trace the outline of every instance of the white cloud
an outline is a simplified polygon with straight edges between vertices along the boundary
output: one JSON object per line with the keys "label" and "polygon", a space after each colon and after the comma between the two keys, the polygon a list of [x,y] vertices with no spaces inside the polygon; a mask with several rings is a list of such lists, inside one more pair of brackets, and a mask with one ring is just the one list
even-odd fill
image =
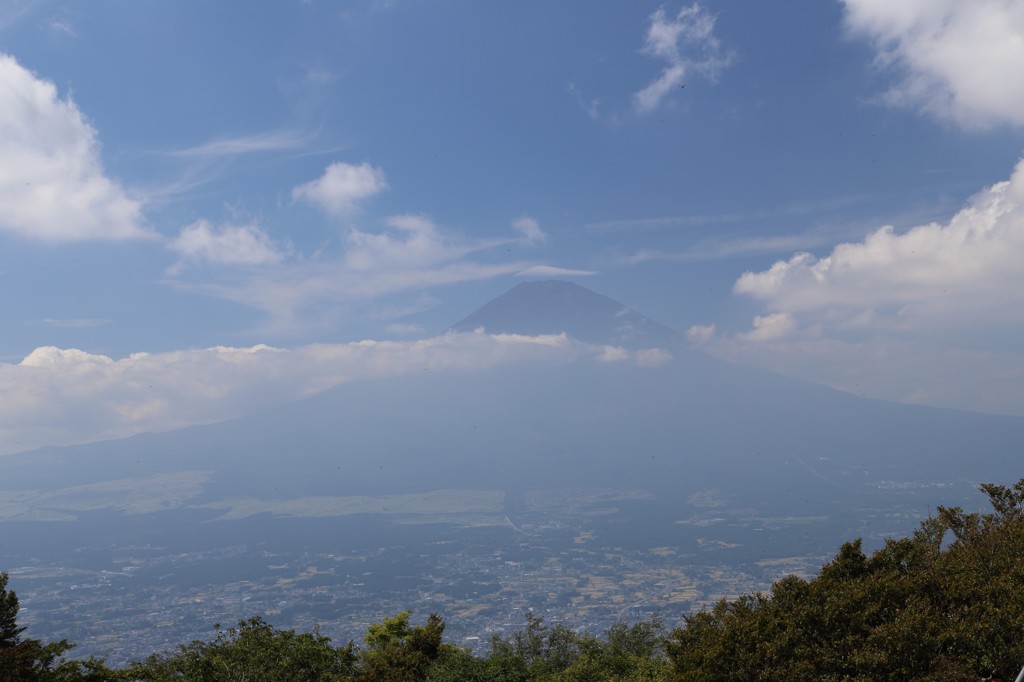
{"label": "white cloud", "polygon": [[885,99],[893,104],[916,108],[935,117],[952,121],[967,128],[987,127],[996,124],[1024,125],[1024,46],[1024,5],[1016,0],[919,0],[895,2],[883,0],[844,0],[846,23],[851,32],[871,39],[878,51],[877,64],[898,71],[901,80],[886,93]]}
{"label": "white cloud", "polygon": [[603,346],[598,359],[603,362],[618,362],[626,360],[630,357],[630,352],[625,348],[617,346]]}
{"label": "white cloud", "polygon": [[307,259],[299,259],[272,269],[213,282],[193,283],[176,280],[172,283],[178,288],[229,300],[265,311],[272,318],[266,331],[277,333],[309,328],[311,321],[315,326],[337,323],[339,306],[437,286],[485,279],[522,272],[531,265],[520,261],[488,263],[474,261],[473,255],[513,243],[509,238],[470,240],[443,229],[427,217],[412,213],[388,217],[379,231],[350,228],[344,237],[343,252],[335,256],[320,255]]}
{"label": "white cloud", "polygon": [[47,23],[47,28],[53,32],[62,34],[69,37],[77,37],[77,32],[71,22],[65,18],[53,17]]}
{"label": "white cloud", "polygon": [[725,359],[777,371],[871,397],[944,406],[1024,415],[1024,355],[1016,341],[1024,331],[1024,160],[1007,179],[980,192],[948,221],[922,225],[898,234],[891,226],[878,229],[859,242],[840,244],[822,258],[802,252],[763,271],[744,273],[733,290],[762,302],[765,310],[755,318],[752,331],[732,335],[716,333],[701,348]]}
{"label": "white cloud", "polygon": [[[493,340],[499,343],[505,344],[520,345],[524,344],[529,345],[544,346],[562,348],[568,348],[572,343],[565,332],[557,334],[543,334],[534,336],[512,333],[499,333],[490,335]],[[488,335],[483,331],[479,329],[472,333],[483,336]],[[582,348],[585,344],[580,345]]]}
{"label": "white cloud", "polygon": [[805,315],[826,326],[863,325],[917,329],[961,324],[968,319],[991,323],[998,320],[1024,322],[1024,302],[1020,294],[1024,287],[1024,161],[1020,162],[1009,179],[980,192],[946,224],[930,223],[900,234],[887,225],[868,235],[863,242],[840,244],[827,256],[819,258],[805,252],[776,263],[764,272],[746,272],[735,282],[735,291],[765,302],[770,311]]}
{"label": "white cloud", "polygon": [[547,240],[547,235],[540,227],[538,222],[534,219],[528,216],[524,216],[512,222],[512,227],[522,235],[521,242],[528,246],[532,246],[545,243]]}
{"label": "white cloud", "polygon": [[196,146],[169,152],[168,156],[185,157],[223,157],[271,151],[278,151],[299,148],[310,142],[313,137],[292,131],[276,131],[254,135],[215,139]]}
{"label": "white cloud", "polygon": [[650,16],[650,22],[642,51],[646,54],[664,61],[666,65],[660,76],[634,95],[634,106],[640,113],[647,113],[656,109],[668,93],[685,85],[684,79],[690,74],[702,76],[714,82],[722,70],[731,64],[733,57],[732,53],[723,49],[714,34],[715,18],[697,3],[681,9],[673,17],[667,14],[664,8],[660,8]]}
{"label": "white cloud", "polygon": [[592,276],[598,274],[596,271],[572,269],[548,265],[535,265],[516,273],[516,277],[558,277],[581,276]]}
{"label": "white cloud", "polygon": [[93,239],[117,240],[156,236],[143,225],[140,200],[131,198],[116,182],[105,176],[100,159],[97,134],[70,98],[61,100],[53,83],[40,79],[17,63],[12,56],[0,54],[0,165],[0,229],[31,239],[53,242]]}
{"label": "white cloud", "polygon": [[474,248],[457,242],[454,238],[443,235],[433,221],[424,216],[408,214],[389,217],[385,224],[390,229],[383,232],[373,233],[354,229],[350,230],[346,238],[345,266],[357,272],[387,269],[403,269],[428,267],[458,258]]}
{"label": "white cloud", "polygon": [[[214,227],[207,221],[202,219],[182,229],[179,235],[168,244],[168,248],[180,254],[185,261],[232,265],[256,265],[280,262],[282,256],[266,233],[256,226],[252,225]],[[172,272],[180,270],[182,263],[172,266]]]}
{"label": "white cloud", "polygon": [[584,110],[591,119],[596,120],[600,117],[601,100],[597,98],[593,98],[588,100],[584,98],[580,88],[574,83],[568,84],[568,92],[576,101],[579,106]]}
{"label": "white cloud", "polygon": [[796,320],[792,315],[783,312],[760,316],[756,316],[753,320],[753,330],[739,335],[740,339],[757,342],[782,339],[792,334],[797,328]]}
{"label": "white cloud", "polygon": [[686,331],[686,336],[692,343],[700,345],[709,342],[714,337],[716,329],[716,324],[711,324],[707,325],[693,325]]}
{"label": "white cloud", "polygon": [[565,335],[529,336],[506,334],[451,334],[415,341],[367,341],[344,344],[315,344],[286,350],[260,345],[249,348],[222,347],[151,354],[137,353],[119,360],[74,349],[39,347],[18,364],[0,364],[0,454],[51,444],[68,444],[219,421],[312,394],[348,380],[434,370],[484,368],[517,361],[558,362],[599,357],[603,349],[569,340]]}
{"label": "white cloud", "polygon": [[270,317],[264,329],[267,333],[286,334],[336,326],[345,306],[354,302],[378,299],[409,291],[421,291],[432,287],[488,279],[521,271],[527,265],[521,262],[489,264],[467,260],[439,263],[431,267],[398,268],[394,262],[377,262],[377,269],[357,270],[349,267],[346,257],[341,259],[302,261],[221,282],[192,283],[176,280],[170,283],[181,290],[217,297],[264,311]]}
{"label": "white cloud", "polygon": [[726,239],[712,239],[702,240],[682,251],[638,250],[618,260],[625,265],[635,265],[651,261],[688,262],[702,262],[731,259],[753,255],[791,252],[796,249],[813,247],[835,243],[836,237],[827,233],[815,232],[816,233],[788,234],[763,237],[745,237]]}
{"label": "white cloud", "polygon": [[668,351],[658,348],[636,350],[635,355],[636,364],[643,367],[651,367],[661,365],[672,360],[673,356]]}
{"label": "white cloud", "polygon": [[333,215],[344,215],[355,209],[359,202],[384,190],[387,186],[383,171],[368,164],[353,165],[337,161],[326,168],[324,175],[317,179],[296,187],[292,191],[293,200],[303,200],[318,206]]}

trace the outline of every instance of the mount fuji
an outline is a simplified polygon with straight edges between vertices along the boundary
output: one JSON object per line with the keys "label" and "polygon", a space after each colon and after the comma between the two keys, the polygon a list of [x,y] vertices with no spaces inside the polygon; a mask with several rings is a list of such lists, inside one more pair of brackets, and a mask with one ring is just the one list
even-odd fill
{"label": "mount fuji", "polygon": [[[825,557],[840,541],[863,535],[869,545],[911,530],[922,515],[939,504],[975,505],[978,482],[1012,482],[1020,477],[1024,419],[876,401],[720,361],[687,347],[677,333],[604,296],[562,281],[522,283],[452,326],[451,334],[561,335],[593,353],[544,355],[485,368],[429,371],[345,383],[303,400],[226,422],[69,447],[53,447],[4,457],[0,488],[0,562],[30,585],[21,591],[36,623],[67,617],[52,633],[84,643],[83,651],[104,653],[100,619],[68,613],[55,596],[81,579],[96,585],[96,606],[112,596],[103,581],[116,574],[118,590],[145,584],[146,604],[118,595],[129,612],[151,613],[162,589],[193,590],[203,607],[181,607],[183,621],[161,633],[172,643],[197,635],[201,621],[245,615],[242,601],[210,606],[208,594],[247,585],[356,585],[360,607],[337,597],[321,608],[312,601],[298,611],[322,623],[349,622],[355,611],[368,617],[408,608],[457,613],[455,602],[431,602],[453,556],[461,556],[498,587],[487,609],[508,620],[501,561],[542,561],[598,562],[616,552],[672,552],[680,566],[708,566],[709,557],[749,579],[701,583],[677,608],[693,609],[725,590],[764,586],[764,567],[795,557]],[[361,557],[367,578],[356,581],[354,568],[334,569],[340,556]],[[574,604],[581,584],[545,593]],[[272,576],[305,561],[316,564],[282,582]],[[127,637],[123,655],[151,643]],[[614,621],[617,600],[601,612]]]}

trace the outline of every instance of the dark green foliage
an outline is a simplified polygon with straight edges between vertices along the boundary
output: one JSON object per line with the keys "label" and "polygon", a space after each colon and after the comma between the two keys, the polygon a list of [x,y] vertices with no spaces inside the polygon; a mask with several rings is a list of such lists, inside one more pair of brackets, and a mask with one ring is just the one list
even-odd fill
{"label": "dark green foliage", "polygon": [[17,625],[17,615],[20,607],[16,593],[6,589],[9,579],[8,572],[0,572],[0,649],[5,649],[17,645],[25,628]]}
{"label": "dark green foliage", "polygon": [[563,625],[545,626],[541,619],[528,614],[526,627],[506,639],[497,637],[492,640],[492,651],[482,662],[483,675],[474,679],[510,682],[544,681],[559,682],[632,682],[668,680],[670,668],[662,653],[664,637],[661,624],[657,619],[632,625],[618,624],[608,630],[603,639],[585,634],[581,636]]}
{"label": "dark green foliage", "polygon": [[445,623],[437,614],[432,614],[425,625],[413,627],[409,625],[410,612],[406,611],[385,620],[382,624],[371,624],[364,639],[367,647],[362,653],[359,680],[370,682],[420,682],[427,679],[428,670],[444,649],[453,646],[442,642]]}
{"label": "dark green foliage", "polygon": [[[753,595],[719,603],[709,612],[696,614],[672,634],[667,648],[679,681],[816,679],[821,680],[935,680],[1014,679],[1024,660],[1024,479],[1012,488],[990,485],[981,486],[993,505],[993,514],[967,514],[958,508],[940,508],[937,517],[928,520],[909,538],[890,540],[869,558],[863,554],[859,541],[844,544],[834,559],[811,581],[791,576],[775,584],[769,595]],[[943,541],[950,532],[953,540],[944,546]]]}
{"label": "dark green foliage", "polygon": [[128,679],[158,682],[177,680],[199,680],[211,682],[304,682],[353,680],[356,658],[353,645],[337,648],[332,646],[329,639],[316,632],[297,634],[292,630],[277,630],[258,617],[239,623],[237,628],[223,629],[215,625],[216,637],[210,642],[194,641],[172,653],[155,655],[143,662],[132,665],[128,671]]}

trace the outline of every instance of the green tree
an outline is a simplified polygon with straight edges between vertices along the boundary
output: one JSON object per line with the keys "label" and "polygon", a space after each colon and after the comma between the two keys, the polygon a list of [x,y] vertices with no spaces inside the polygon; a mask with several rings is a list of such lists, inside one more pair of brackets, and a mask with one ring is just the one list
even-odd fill
{"label": "green tree", "polygon": [[185,680],[201,682],[340,682],[354,679],[356,657],[352,643],[342,647],[332,647],[330,638],[320,635],[318,631],[298,634],[293,630],[278,630],[257,616],[228,629],[215,625],[216,636],[211,642],[195,641],[171,653],[154,655],[143,661],[132,664],[127,671],[128,679],[156,682]]}
{"label": "green tree", "polygon": [[446,650],[449,655],[455,654],[453,645],[443,643],[444,621],[438,614],[431,614],[423,626],[410,626],[410,611],[404,611],[378,624],[371,624],[364,639],[367,648],[362,652],[359,680],[367,682],[420,682],[426,679],[432,665]]}
{"label": "green tree", "polygon": [[[631,625],[617,624],[608,629],[603,638],[587,634],[579,634],[563,625],[546,626],[541,618],[528,613],[525,627],[506,638],[497,636],[492,639],[490,652],[476,668],[462,663],[474,676],[466,679],[505,682],[660,682],[670,679],[670,666],[663,653],[664,633],[661,623],[656,619]],[[436,679],[455,680],[455,676]]]}
{"label": "green tree", "polygon": [[735,679],[912,680],[1013,679],[1024,662],[1024,508],[1024,479],[1011,488],[988,484],[981,487],[994,509],[990,514],[965,513],[959,508],[939,508],[937,516],[926,520],[911,537],[889,541],[869,558],[863,553],[860,540],[843,544],[835,558],[811,581],[791,576],[776,583],[768,595],[756,594],[721,602],[708,612],[693,615],[669,638],[668,651],[678,681],[703,681]]}
{"label": "green tree", "polygon": [[606,631],[603,638],[586,635],[580,636],[577,641],[579,653],[573,663],[550,678],[559,682],[660,682],[670,679],[670,666],[663,654],[664,630],[657,617],[649,621],[628,625],[624,623],[615,624]]}

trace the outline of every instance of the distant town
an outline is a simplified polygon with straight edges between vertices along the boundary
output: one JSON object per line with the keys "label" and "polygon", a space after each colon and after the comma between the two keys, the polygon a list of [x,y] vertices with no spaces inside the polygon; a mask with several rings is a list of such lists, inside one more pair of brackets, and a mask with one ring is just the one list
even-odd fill
{"label": "distant town", "polygon": [[[587,508],[576,501],[575,512],[531,512],[512,518],[503,514],[461,515],[457,524],[415,517],[394,518],[392,528],[424,537],[423,543],[395,544],[385,531],[380,545],[329,551],[322,549],[299,551],[275,549],[270,543],[229,545],[184,553],[155,546],[84,547],[77,553],[108,554],[105,568],[79,567],[73,552],[67,561],[8,567],[23,604],[22,618],[32,636],[75,641],[75,656],[100,655],[116,666],[194,639],[210,639],[215,622],[227,626],[254,615],[263,615],[279,627],[308,631],[315,627],[338,643],[361,638],[368,624],[407,609],[413,610],[415,620],[436,611],[447,620],[446,636],[478,653],[486,650],[492,634],[507,634],[522,627],[528,612],[581,632],[603,633],[611,624],[659,618],[669,627],[680,624],[684,616],[728,597],[766,588],[785,575],[813,576],[836,548],[819,547],[811,554],[785,555],[788,546],[778,546],[783,555],[744,558],[742,543],[722,540],[716,526],[753,536],[779,528],[818,524],[824,519],[747,517],[745,511],[712,506],[676,525],[697,534],[686,546],[623,547],[602,540],[602,526],[623,522],[619,510],[606,504]],[[876,527],[912,520],[912,511],[866,510],[865,521],[876,520]]]}

